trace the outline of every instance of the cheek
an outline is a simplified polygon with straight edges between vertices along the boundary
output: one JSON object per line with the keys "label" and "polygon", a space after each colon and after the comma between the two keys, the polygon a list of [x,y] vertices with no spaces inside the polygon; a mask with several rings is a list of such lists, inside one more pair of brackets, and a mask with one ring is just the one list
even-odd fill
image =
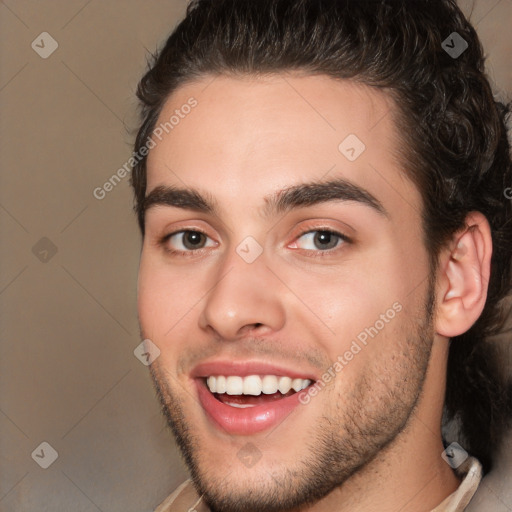
{"label": "cheek", "polygon": [[[328,274],[311,272],[291,273],[283,279],[292,290],[298,290],[297,294],[301,301],[294,300],[295,321],[301,323],[305,321],[317,323],[320,319],[324,325],[324,339],[329,341],[331,347],[341,350],[360,333],[377,322],[381,323],[380,316],[389,311],[388,317],[394,317],[395,313],[393,306],[397,301],[402,303],[400,279],[393,276],[388,267],[385,271],[374,268],[369,261],[354,265],[341,266]],[[304,315],[304,304],[309,308],[310,314]],[[317,338],[322,333],[317,331]]]}
{"label": "cheek", "polygon": [[176,339],[176,333],[187,323],[187,314],[197,300],[193,300],[193,291],[190,284],[195,281],[187,279],[186,275],[176,271],[170,271],[169,267],[162,264],[158,259],[143,253],[139,269],[137,303],[139,319],[144,335],[149,338],[153,339],[161,345],[165,344],[169,340]]}
{"label": "cheek", "polygon": [[420,270],[417,263],[412,264],[410,258],[394,246],[377,254],[362,254],[329,273],[297,272],[293,273],[289,271],[284,279],[292,290],[303,290],[298,294],[310,311],[305,313],[303,302],[294,300],[291,321],[308,329],[317,343],[321,344],[330,361],[334,364],[341,357],[342,370],[339,364],[336,371],[352,374],[351,380],[373,360],[372,366],[380,359],[389,361],[404,342],[411,315],[417,316],[426,284],[420,286],[426,270],[426,261],[419,262],[424,268]]}

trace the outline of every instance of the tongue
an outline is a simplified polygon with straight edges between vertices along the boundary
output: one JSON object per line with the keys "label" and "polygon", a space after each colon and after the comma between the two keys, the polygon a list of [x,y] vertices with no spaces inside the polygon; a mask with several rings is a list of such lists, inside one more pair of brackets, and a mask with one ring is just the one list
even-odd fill
{"label": "tongue", "polygon": [[215,393],[214,396],[220,401],[224,403],[228,402],[238,404],[252,404],[256,405],[270,402],[282,399],[291,395],[295,393],[295,390],[290,390],[288,393],[284,394],[277,392],[273,394],[262,394],[258,396],[248,395],[230,395],[225,393],[221,394]]}

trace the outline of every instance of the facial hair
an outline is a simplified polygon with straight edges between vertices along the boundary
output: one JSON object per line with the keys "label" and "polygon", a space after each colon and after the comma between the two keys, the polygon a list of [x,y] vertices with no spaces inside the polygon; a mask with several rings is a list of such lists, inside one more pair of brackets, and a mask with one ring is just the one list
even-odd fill
{"label": "facial hair", "polygon": [[284,512],[315,503],[329,494],[366,466],[404,430],[418,402],[426,375],[434,336],[433,310],[434,300],[434,286],[430,281],[422,320],[409,325],[396,349],[396,356],[377,367],[366,369],[350,389],[350,394],[342,393],[328,401],[331,406],[317,419],[309,442],[297,451],[297,458],[293,467],[280,466],[267,472],[272,476],[265,481],[254,479],[243,487],[237,486],[234,474],[223,475],[222,469],[206,470],[201,462],[202,446],[193,425],[187,420],[182,393],[171,377],[167,379],[158,365],[152,365],[150,371],[163,411],[190,472],[191,477],[198,493],[213,512]]}

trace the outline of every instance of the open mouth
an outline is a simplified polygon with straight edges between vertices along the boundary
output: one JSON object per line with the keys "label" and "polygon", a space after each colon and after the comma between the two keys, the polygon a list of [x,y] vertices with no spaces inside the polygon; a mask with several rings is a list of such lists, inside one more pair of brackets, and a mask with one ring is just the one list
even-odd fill
{"label": "open mouth", "polygon": [[226,405],[236,408],[249,408],[274,402],[293,395],[309,386],[312,381],[308,379],[293,378],[286,376],[266,375],[262,376],[258,375],[243,376],[229,376],[217,375],[205,378],[205,382],[208,389],[216,399]]}
{"label": "open mouth", "polygon": [[[194,382],[198,400],[204,414],[210,425],[223,434],[238,435],[252,435],[266,430],[275,431],[276,427],[286,420],[286,424],[297,428],[296,421],[300,421],[298,415],[303,415],[306,408],[301,406],[301,412],[297,411],[302,402],[301,397],[316,381],[315,372],[305,368],[300,370],[289,364],[285,366],[269,362],[248,359],[242,360],[218,359],[202,362],[192,369],[190,376]],[[277,431],[284,432],[290,427],[284,426]]]}

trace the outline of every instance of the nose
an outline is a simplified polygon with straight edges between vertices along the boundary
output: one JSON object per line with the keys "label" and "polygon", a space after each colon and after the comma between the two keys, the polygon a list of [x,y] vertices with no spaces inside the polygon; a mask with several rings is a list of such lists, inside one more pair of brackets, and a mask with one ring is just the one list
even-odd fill
{"label": "nose", "polygon": [[249,333],[256,331],[260,334],[280,330],[285,322],[285,308],[283,302],[286,295],[285,291],[281,289],[282,284],[267,266],[263,254],[252,263],[245,262],[234,250],[218,268],[218,272],[214,275],[212,284],[208,286],[209,292],[202,303],[203,307],[199,319],[199,326],[205,330],[213,330],[219,339],[234,341]]}

